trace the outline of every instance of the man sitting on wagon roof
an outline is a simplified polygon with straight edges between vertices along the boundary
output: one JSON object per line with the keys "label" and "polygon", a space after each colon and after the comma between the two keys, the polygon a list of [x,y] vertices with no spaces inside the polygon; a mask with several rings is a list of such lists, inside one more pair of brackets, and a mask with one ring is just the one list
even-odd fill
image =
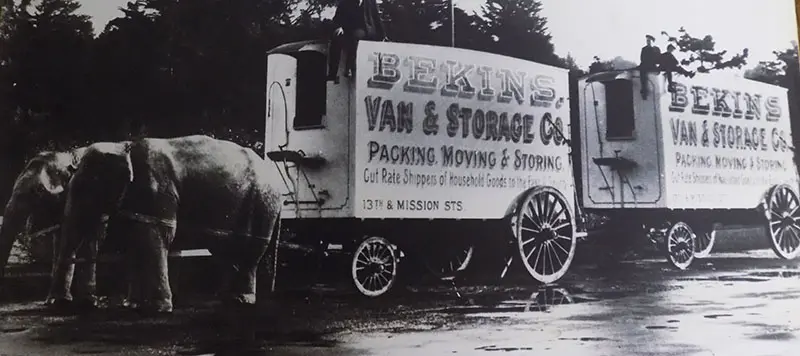
{"label": "man sitting on wagon roof", "polygon": [[661,56],[660,69],[665,72],[665,75],[668,82],[668,91],[673,93],[675,89],[672,76],[672,72],[676,72],[680,74],[684,75],[690,78],[694,77],[695,73],[687,70],[682,67],[679,62],[672,53],[675,49],[675,47],[672,43],[667,46],[667,52],[664,52]]}
{"label": "man sitting on wagon roof", "polygon": [[652,35],[646,34],[646,45],[641,49],[640,56],[640,67],[641,90],[642,98],[646,101],[648,92],[648,72],[657,72],[661,53],[659,48],[652,43],[656,40]]}
{"label": "man sitting on wagon roof", "polygon": [[372,40],[386,39],[383,26],[375,0],[339,0],[335,14],[332,21],[336,27],[334,31],[329,50],[328,62],[329,66],[327,81],[337,81],[341,51],[344,46],[347,54],[345,65],[345,77],[353,76],[355,72],[356,53],[358,41],[363,39]]}

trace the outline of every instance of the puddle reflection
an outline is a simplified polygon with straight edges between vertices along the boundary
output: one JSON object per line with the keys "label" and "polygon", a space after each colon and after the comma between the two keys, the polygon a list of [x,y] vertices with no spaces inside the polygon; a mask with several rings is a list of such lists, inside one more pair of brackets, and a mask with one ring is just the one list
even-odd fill
{"label": "puddle reflection", "polygon": [[566,288],[554,286],[548,286],[539,288],[530,294],[526,292],[522,295],[505,294],[496,298],[485,298],[482,303],[474,302],[466,306],[450,307],[441,311],[448,313],[467,314],[492,313],[525,312],[549,312],[554,306],[577,303],[591,300],[573,297]]}
{"label": "puddle reflection", "polygon": [[547,288],[545,287],[531,294],[531,295],[523,311],[528,312],[533,311],[548,312],[552,306],[567,304],[573,304],[574,300],[568,291],[563,288],[552,288],[554,287]]}

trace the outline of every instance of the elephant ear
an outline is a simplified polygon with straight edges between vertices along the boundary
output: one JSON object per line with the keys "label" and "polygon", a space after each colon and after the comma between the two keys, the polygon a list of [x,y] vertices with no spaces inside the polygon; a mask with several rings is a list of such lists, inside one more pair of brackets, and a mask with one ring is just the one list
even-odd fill
{"label": "elephant ear", "polygon": [[41,185],[45,190],[51,194],[56,195],[61,193],[65,190],[64,185],[60,178],[52,176],[49,172],[46,167],[40,170],[39,179]]}

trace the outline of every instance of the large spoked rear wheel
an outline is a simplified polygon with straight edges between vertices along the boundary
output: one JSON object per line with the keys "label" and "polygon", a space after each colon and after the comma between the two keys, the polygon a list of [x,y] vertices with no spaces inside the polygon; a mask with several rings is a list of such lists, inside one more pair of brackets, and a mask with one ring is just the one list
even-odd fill
{"label": "large spoked rear wheel", "polygon": [[772,188],[768,194],[766,211],[767,219],[767,227],[772,249],[780,258],[787,259],[793,259],[797,257],[800,252],[800,226],[798,226],[798,219],[800,219],[800,202],[796,193],[787,185],[782,184]]}
{"label": "large spoked rear wheel", "polygon": [[552,283],[559,279],[565,274],[574,258],[577,240],[574,217],[564,195],[554,188],[545,186],[532,189],[523,198],[517,208],[514,216],[511,220],[513,233],[517,244],[519,256],[529,274],[539,282],[547,284]]}
{"label": "large spoked rear wheel", "polygon": [[695,254],[695,235],[689,225],[681,221],[672,224],[668,231],[665,239],[667,259],[672,266],[680,270],[684,270],[688,268],[694,260]]}
{"label": "large spoked rear wheel", "polygon": [[387,293],[393,286],[397,277],[397,255],[394,247],[387,239],[380,237],[369,237],[360,243],[353,256],[351,267],[351,274],[354,285],[362,295],[373,298],[381,296]]}

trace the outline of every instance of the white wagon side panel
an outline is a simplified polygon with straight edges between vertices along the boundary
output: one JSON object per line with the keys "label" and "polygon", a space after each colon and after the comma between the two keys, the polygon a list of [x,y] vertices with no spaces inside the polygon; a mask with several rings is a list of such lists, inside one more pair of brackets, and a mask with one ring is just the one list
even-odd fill
{"label": "white wagon side panel", "polygon": [[552,185],[573,202],[574,188],[568,147],[552,129],[550,122],[559,123],[565,136],[569,133],[568,75],[566,70],[503,56],[461,49],[383,42],[361,41],[359,45],[355,98],[355,216],[363,218],[452,218],[475,219],[503,217],[513,200],[529,186]]}
{"label": "white wagon side panel", "polygon": [[662,126],[665,133],[664,141],[667,178],[668,203],[670,208],[736,208],[751,209],[757,206],[769,188],[776,184],[786,183],[796,190],[798,186],[797,172],[790,147],[792,141],[787,92],[784,88],[721,73],[717,74],[698,74],[693,79],[679,78],[676,93],[662,98]]}

